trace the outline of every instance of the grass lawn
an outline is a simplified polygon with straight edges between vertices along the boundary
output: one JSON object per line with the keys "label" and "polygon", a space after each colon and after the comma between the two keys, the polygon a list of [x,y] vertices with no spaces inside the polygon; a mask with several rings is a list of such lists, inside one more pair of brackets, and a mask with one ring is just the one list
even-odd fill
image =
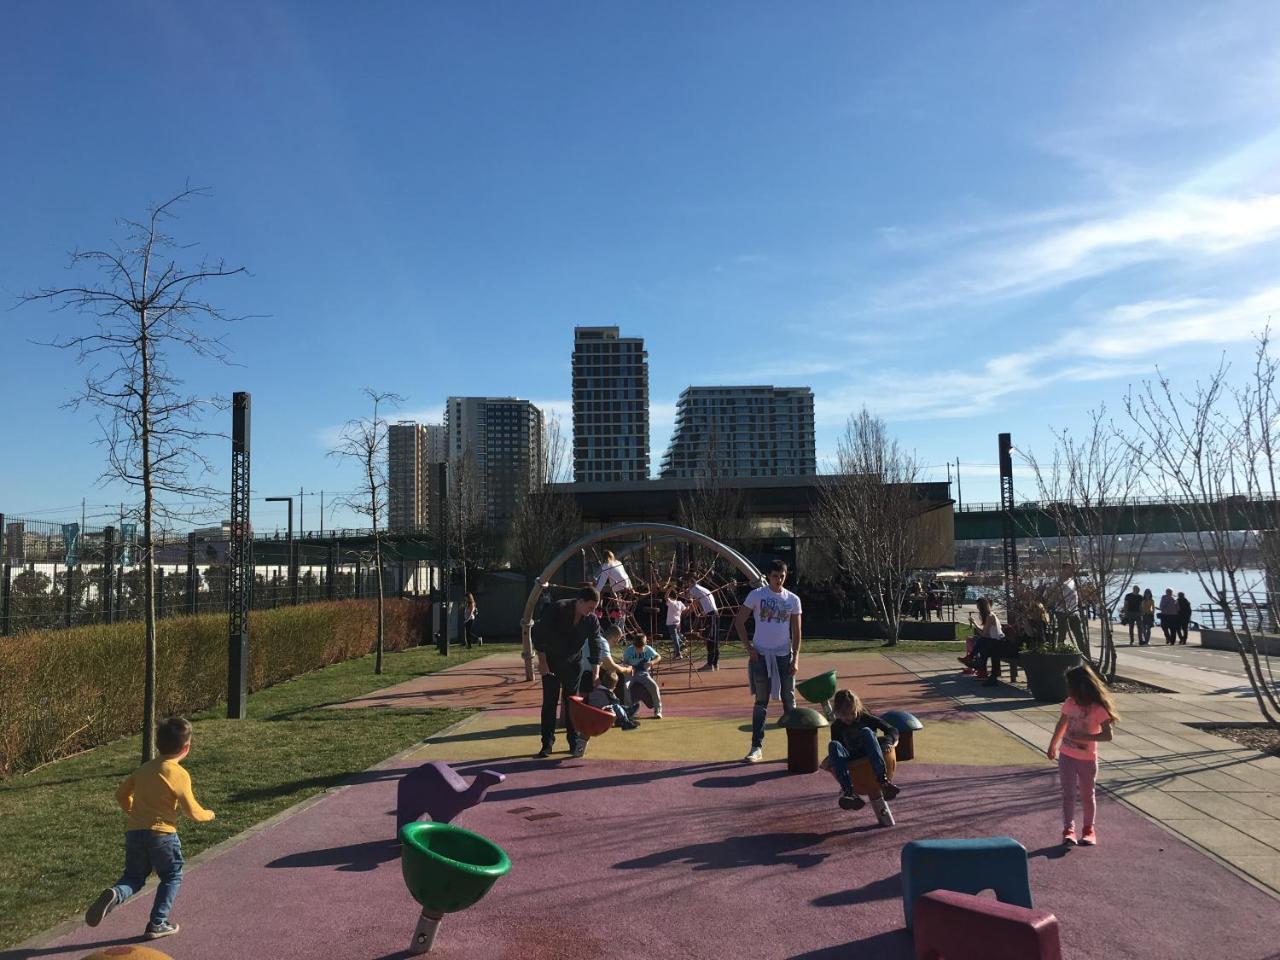
{"label": "grass lawn", "polygon": [[[218,817],[207,825],[181,821],[179,828],[187,859],[301,801],[343,781],[466,716],[466,710],[324,710],[324,706],[494,652],[517,649],[513,644],[489,644],[471,651],[455,648],[446,662],[431,646],[386,655],[383,675],[374,676],[372,656],[336,665],[251,695],[246,721],[235,722],[220,718],[225,706],[194,717],[193,749],[183,765],[191,772],[196,797]],[[102,888],[115,881],[122,864],[124,818],[114,801],[114,790],[139,761],[140,737],[133,736],[0,784],[0,948],[19,942],[84,909]]]}

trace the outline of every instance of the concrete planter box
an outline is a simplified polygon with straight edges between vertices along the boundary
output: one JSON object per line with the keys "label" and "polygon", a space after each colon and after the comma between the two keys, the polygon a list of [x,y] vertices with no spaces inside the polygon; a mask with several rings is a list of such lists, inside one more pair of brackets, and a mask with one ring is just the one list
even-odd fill
{"label": "concrete planter box", "polygon": [[1040,653],[1024,650],[1019,657],[1019,665],[1025,674],[1029,691],[1037,701],[1049,703],[1062,703],[1068,695],[1065,673],[1068,669],[1079,665],[1082,661],[1081,655],[1074,653]]}
{"label": "concrete planter box", "polygon": [[[1203,628],[1200,631],[1200,643],[1202,647],[1237,652],[1240,646],[1228,631]],[[1267,635],[1261,636],[1254,634],[1259,653],[1270,656],[1280,655],[1280,637]]]}

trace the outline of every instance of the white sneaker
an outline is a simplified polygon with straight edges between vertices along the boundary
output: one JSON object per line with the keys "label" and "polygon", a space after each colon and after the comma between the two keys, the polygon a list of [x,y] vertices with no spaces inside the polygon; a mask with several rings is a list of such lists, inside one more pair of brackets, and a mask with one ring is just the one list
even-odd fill
{"label": "white sneaker", "polygon": [[743,763],[755,763],[760,762],[763,758],[763,752],[761,747],[755,747],[743,759]]}
{"label": "white sneaker", "polygon": [[888,804],[881,799],[873,803],[873,807],[875,811],[879,825],[883,827],[890,827],[894,826],[896,822]]}

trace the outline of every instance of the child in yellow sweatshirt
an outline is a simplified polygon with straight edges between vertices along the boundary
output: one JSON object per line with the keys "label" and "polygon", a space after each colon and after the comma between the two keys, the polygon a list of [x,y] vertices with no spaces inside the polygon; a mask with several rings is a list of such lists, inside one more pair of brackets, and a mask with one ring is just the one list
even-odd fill
{"label": "child in yellow sweatshirt", "polygon": [[183,860],[176,819],[180,811],[199,823],[215,819],[215,812],[202,808],[193,795],[190,775],[179,765],[190,749],[192,726],[187,720],[175,716],[157,725],[156,744],[160,756],[142,765],[121,784],[116,793],[117,802],[128,817],[125,839],[125,862],[123,872],[114,886],[105,889],[86,912],[85,919],[90,926],[97,926],[106,914],[141,890],[153,869],[160,878],[145,935],[147,939],[156,939],[178,933],[179,925],[170,923],[168,917],[182,880]]}

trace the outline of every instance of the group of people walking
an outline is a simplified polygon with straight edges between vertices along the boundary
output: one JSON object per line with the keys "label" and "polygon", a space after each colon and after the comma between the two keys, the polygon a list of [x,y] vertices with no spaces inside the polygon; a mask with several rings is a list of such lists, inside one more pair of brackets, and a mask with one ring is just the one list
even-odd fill
{"label": "group of people walking", "polygon": [[1135,645],[1135,633],[1137,645],[1149,645],[1155,624],[1158,620],[1167,645],[1186,644],[1192,616],[1192,605],[1183,592],[1178,592],[1175,597],[1172,587],[1167,589],[1157,602],[1150,588],[1144,590],[1135,584],[1125,596],[1121,605],[1120,622],[1128,627],[1129,645]]}

